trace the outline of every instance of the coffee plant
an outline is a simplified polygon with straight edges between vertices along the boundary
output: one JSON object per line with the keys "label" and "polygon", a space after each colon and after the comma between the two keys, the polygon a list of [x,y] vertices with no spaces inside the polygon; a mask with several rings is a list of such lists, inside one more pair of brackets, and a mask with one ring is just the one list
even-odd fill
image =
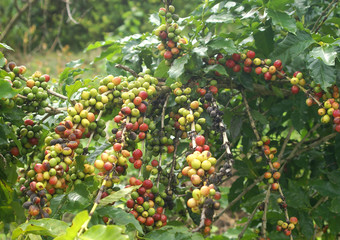
{"label": "coffee plant", "polygon": [[[89,68],[82,66],[83,60],[70,61],[58,78],[29,69],[12,61],[1,52],[0,63],[1,185],[0,220],[4,235],[16,239],[294,239],[337,239],[339,235],[340,206],[339,171],[340,158],[339,59],[338,0],[328,3],[310,2],[313,7],[322,9],[321,15],[303,7],[301,2],[285,0],[244,2],[216,1],[203,1],[189,17],[178,16],[171,0],[166,0],[157,13],[151,14],[150,21],[156,29],[151,33],[138,34],[118,40],[109,40],[88,45],[87,51],[102,47],[102,53],[94,61],[104,60],[106,64],[106,73],[89,79],[81,77]],[[226,215],[233,213],[242,216],[231,226],[226,227]],[[11,50],[7,44],[1,43],[4,53]]]}

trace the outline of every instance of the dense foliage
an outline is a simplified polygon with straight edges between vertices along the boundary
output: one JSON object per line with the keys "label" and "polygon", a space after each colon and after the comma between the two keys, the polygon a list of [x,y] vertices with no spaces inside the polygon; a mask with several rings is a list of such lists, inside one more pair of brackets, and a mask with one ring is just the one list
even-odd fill
{"label": "dense foliage", "polygon": [[[107,0],[101,1],[89,0],[73,1],[69,1],[70,14],[69,16],[66,7],[66,1],[36,0],[30,0],[29,7],[25,8],[27,1],[20,1],[5,0],[0,2],[0,31],[4,32],[10,21],[15,17],[19,10],[26,9],[20,13],[19,16],[4,38],[0,37],[0,41],[4,41],[16,50],[25,51],[29,53],[32,51],[64,48],[68,47],[73,51],[83,50],[89,43],[107,38],[117,39],[129,35],[153,30],[152,26],[148,22],[149,15],[158,11],[159,0],[137,1]],[[174,3],[175,7],[179,9],[177,13],[182,14],[189,13],[200,1],[194,0],[183,3]],[[70,16],[75,20],[70,20]]]}
{"label": "dense foliage", "polygon": [[[0,94],[1,98],[0,219],[5,234],[15,239],[189,239],[335,239],[339,234],[340,207],[339,170],[340,119],[339,98],[340,73],[339,62],[339,14],[338,1],[331,2],[280,0],[235,2],[229,1],[204,1],[188,16],[177,15],[177,8],[168,0],[157,12],[150,15],[150,24],[144,23],[146,29],[154,29],[152,33],[136,34],[122,38],[110,38],[90,44],[85,51],[101,48],[101,54],[92,61],[105,61],[106,72],[89,79],[81,77],[91,66],[82,67],[82,58],[69,63],[57,79],[37,71],[28,76],[25,66],[6,59],[4,54],[0,53]],[[247,213],[236,224],[222,232],[223,216],[230,211]],[[100,38],[106,26],[93,26]],[[12,49],[8,45],[0,43],[4,53]]]}

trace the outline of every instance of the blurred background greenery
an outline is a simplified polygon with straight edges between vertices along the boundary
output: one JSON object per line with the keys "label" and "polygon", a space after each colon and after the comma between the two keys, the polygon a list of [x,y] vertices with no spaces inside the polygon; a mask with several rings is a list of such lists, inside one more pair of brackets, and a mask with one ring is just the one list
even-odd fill
{"label": "blurred background greenery", "polygon": [[[26,64],[29,68],[43,71],[50,74],[55,75],[61,72],[65,66],[65,63],[78,58],[83,58],[91,60],[97,54],[96,52],[82,53],[82,50],[90,43],[107,39],[115,39],[134,34],[147,32],[153,30],[153,26],[149,22],[150,14],[158,12],[158,10],[163,4],[161,0],[72,0],[0,0],[0,31],[2,34],[0,37],[0,42],[4,42],[14,48],[15,52],[10,55],[11,59]],[[174,1],[179,16],[184,17],[188,15],[202,0],[189,0],[185,1]],[[15,19],[14,24],[6,32],[6,28],[13,19]],[[69,1],[69,5],[70,15],[67,11],[67,1]],[[73,22],[69,16],[75,20]]]}

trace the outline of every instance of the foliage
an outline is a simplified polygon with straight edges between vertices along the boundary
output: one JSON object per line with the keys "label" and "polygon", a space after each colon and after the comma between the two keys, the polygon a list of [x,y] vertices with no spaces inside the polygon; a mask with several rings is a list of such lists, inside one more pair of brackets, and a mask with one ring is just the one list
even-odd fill
{"label": "foliage", "polygon": [[[18,100],[24,88],[15,81],[29,82],[19,72],[23,70],[11,68],[1,53],[0,58],[1,71],[0,76],[1,115],[0,202],[0,218],[5,234],[15,239],[24,234],[33,239],[35,235],[54,237],[58,239],[94,239],[98,238],[133,239],[142,235],[147,239],[203,239],[252,239],[266,236],[272,239],[289,239],[281,232],[276,231],[279,220],[292,221],[289,217],[296,216],[299,222],[292,231],[291,239],[310,239],[317,235],[319,239],[335,239],[339,234],[338,222],[340,218],[339,194],[340,132],[339,116],[332,112],[321,113],[330,109],[337,110],[335,103],[339,103],[339,39],[339,8],[333,2],[280,0],[236,2],[232,1],[212,0],[196,4],[192,13],[178,19],[180,33],[175,46],[182,46],[180,54],[167,58],[161,44],[167,44],[169,39],[161,37],[160,24],[170,28],[162,14],[153,14],[148,18],[154,26],[144,21],[149,12],[126,10],[132,6],[153,11],[157,4],[151,1],[140,3],[109,4],[105,1],[77,1],[75,8],[95,7],[88,21],[69,29],[60,37],[67,43],[75,40],[80,48],[88,39],[89,34],[93,39],[102,38],[105,32],[120,32],[121,36],[91,43],[85,51],[101,48],[101,54],[92,61],[105,61],[106,73],[89,79],[81,77],[92,66],[80,67],[84,60],[72,61],[59,76],[59,80],[49,84],[41,93],[47,92],[46,104],[46,111],[40,112],[25,98]],[[46,157],[50,141],[60,139],[53,134],[66,124],[63,120],[73,120],[72,110],[76,103],[86,103],[83,94],[93,89],[101,89],[118,75],[123,80],[112,88],[118,92],[102,110],[94,111],[97,124],[79,144],[77,155],[73,161],[75,178],[56,191],[49,202],[50,218],[24,221],[28,214],[19,206],[29,199],[23,193],[22,186],[30,188],[29,184],[38,177],[28,177],[28,172]],[[215,184],[214,191],[221,192],[222,197],[219,203],[207,196],[200,204],[189,207],[189,200],[195,198],[194,189],[204,192],[200,183],[192,185],[184,172],[188,159],[196,148],[196,136],[205,136],[211,153],[217,160],[215,172],[203,172],[204,181]],[[152,230],[123,210],[133,194],[140,190],[141,185],[130,183],[133,176],[153,179],[157,206],[165,206],[164,215],[168,216],[168,225]],[[122,99],[127,101],[140,78],[149,80],[143,87],[148,93],[148,113],[139,121],[150,127],[145,138],[126,135],[127,124],[133,119],[125,111]],[[141,148],[143,153],[142,171],[133,169],[138,158],[125,165],[115,161],[114,170],[103,171],[100,167],[92,174],[90,165],[98,166],[104,150],[111,149],[104,153],[119,158],[123,154],[120,149],[112,153],[111,147],[118,143],[131,152]],[[206,219],[216,220],[215,224],[220,224],[218,219],[228,210],[245,212],[249,215],[224,232],[205,223]],[[27,119],[33,119],[41,140],[36,144],[26,145],[21,132]],[[202,109],[192,124],[181,124],[176,131],[173,125],[194,112],[191,103],[197,100]],[[126,14],[125,21],[135,22],[130,25],[121,23],[118,14],[102,15],[110,6]],[[238,177],[227,191],[223,182],[230,178],[231,170]],[[269,79],[264,79],[263,69],[276,66]],[[59,13],[62,1],[54,6],[48,3],[48,11]],[[35,72],[31,77],[43,83],[47,76]],[[161,167],[151,167],[151,161],[157,158]],[[270,177],[276,173],[281,173],[279,182]],[[250,69],[244,64],[248,56],[252,61]],[[256,65],[252,50],[261,61]],[[243,66],[239,72],[234,69],[234,64]],[[138,33],[152,29],[156,28],[153,33]],[[34,24],[40,25],[43,20],[38,18]],[[87,28],[87,35],[77,34],[82,31]],[[119,143],[118,130],[124,138]],[[164,143],[160,143],[163,136],[169,137]],[[279,63],[273,61],[282,60],[283,72]],[[1,44],[7,51],[11,50],[7,45]],[[260,67],[261,72],[255,73],[256,67]],[[214,208],[212,215],[205,212]],[[189,113],[184,116],[183,111],[187,108]],[[16,101],[26,101],[22,106]],[[182,94],[189,87],[190,93]],[[181,225],[173,221],[180,219]],[[136,186],[124,188],[127,184]],[[52,18],[51,23],[59,22]],[[219,94],[213,94],[216,88]],[[139,29],[132,27],[141,25]]]}
{"label": "foliage", "polygon": [[[149,15],[157,10],[159,1],[152,0],[144,1],[127,1],[113,0],[98,1],[92,0],[70,1],[70,9],[72,16],[78,23],[77,25],[69,19],[66,9],[65,1],[58,1],[45,0],[43,1],[36,1],[32,4],[30,9],[22,13],[16,23],[4,39],[9,45],[14,46],[16,50],[24,51],[28,53],[34,50],[38,49],[42,50],[55,49],[62,47],[70,48],[74,51],[82,50],[88,43],[99,40],[110,39],[115,39],[142,32],[152,31],[152,25],[148,24]],[[17,12],[15,5],[16,1],[18,3],[18,8],[22,8],[26,2],[24,1],[17,1],[6,0],[0,2],[0,13],[1,17],[0,26],[0,32],[4,30],[9,21]],[[198,2],[199,1],[190,1],[180,7],[180,3],[175,3],[182,14],[189,13]]]}

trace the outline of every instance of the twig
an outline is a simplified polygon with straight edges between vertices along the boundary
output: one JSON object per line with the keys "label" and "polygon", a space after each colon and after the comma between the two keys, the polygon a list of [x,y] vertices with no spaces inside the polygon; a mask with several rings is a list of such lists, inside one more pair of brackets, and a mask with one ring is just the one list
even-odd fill
{"label": "twig", "polygon": [[280,162],[282,157],[284,153],[289,140],[290,140],[290,137],[293,131],[294,131],[294,127],[291,127],[287,135],[287,136],[284,141],[283,146],[282,144],[281,150],[278,156],[278,160],[276,161]]}
{"label": "twig", "polygon": [[324,18],[315,31],[315,33],[317,33],[321,27],[325,22],[328,18],[329,16],[336,7],[337,7],[338,1],[336,1],[335,5],[332,7]]}
{"label": "twig", "polygon": [[107,174],[103,180],[100,188],[96,197],[95,202],[89,214],[89,216],[87,220],[85,222],[81,227],[81,228],[78,232],[77,236],[79,237],[83,232],[87,230],[87,227],[97,207],[98,206],[102,195],[107,181],[109,180],[110,176],[110,175],[112,171],[111,171],[107,173]]}
{"label": "twig", "polygon": [[262,228],[261,232],[263,237],[266,239],[266,235],[267,219],[267,214],[269,199],[271,191],[271,185],[269,185],[264,202],[264,210],[262,220]]}
{"label": "twig", "polygon": [[[312,98],[318,105],[320,107],[324,105],[319,101],[307,90],[303,87],[298,84],[297,87],[298,85],[299,89],[301,89],[304,93],[308,95],[308,97]],[[285,77],[289,79],[291,78]]]}
{"label": "twig", "polygon": [[[284,208],[284,212],[286,219],[286,221],[289,221],[289,217],[288,210],[287,208]],[[280,194],[280,196],[284,199],[285,199],[282,189],[280,183],[279,186],[278,190]]]}
{"label": "twig", "polygon": [[134,77],[139,77],[139,75],[132,69],[126,66],[120,64],[116,64],[115,67],[118,68],[119,68],[131,73]]}
{"label": "twig", "polygon": [[158,168],[157,180],[156,181],[157,188],[159,187],[160,177],[162,170],[162,150],[159,155]]}
{"label": "twig", "polygon": [[249,105],[244,92],[242,89],[242,97],[244,102],[245,108],[246,106],[246,111],[248,115],[250,122],[251,126],[256,137],[257,141],[260,141],[261,139],[259,134],[256,128],[255,122],[251,114]]}
{"label": "twig", "polygon": [[164,103],[162,111],[161,120],[161,130],[165,129],[164,128],[165,111],[170,95],[168,94]]}
{"label": "twig", "polygon": [[315,223],[314,228],[313,236],[312,240],[315,240],[316,238],[317,232],[317,228],[318,228],[316,224]]}
{"label": "twig", "polygon": [[337,5],[338,0],[333,0],[326,8],[321,14],[315,23],[313,27],[311,32],[316,33],[319,29],[319,27],[317,28],[319,22],[323,16],[325,16],[328,11],[332,6],[335,2]]}
{"label": "twig", "polygon": [[262,203],[259,203],[255,208],[251,214],[248,218],[248,219],[245,225],[244,226],[244,227],[238,236],[238,239],[241,240],[250,223],[254,217],[259,207]]}
{"label": "twig", "polygon": [[[165,111],[168,101],[170,95],[168,94],[166,98],[165,102],[162,109],[161,122],[161,130],[165,129],[164,128],[165,112]],[[158,171],[156,183],[157,187],[159,187],[160,175],[162,171],[162,150],[160,153],[158,164],[159,163],[158,167]],[[117,68],[117,65],[116,66]]]}
{"label": "twig", "polygon": [[124,147],[125,141],[125,136],[124,135],[126,131],[126,126],[129,122],[130,121],[130,117],[128,115],[126,119],[125,125],[122,131],[121,141],[122,147]]}
{"label": "twig", "polygon": [[29,7],[31,5],[38,1],[36,0],[32,0],[30,1],[29,1],[20,9],[19,10],[10,20],[6,25],[5,29],[1,32],[0,37],[0,42],[2,41],[13,27],[14,25],[17,21],[22,15],[22,13],[26,11]]}
{"label": "twig", "polygon": [[314,148],[317,147],[323,143],[335,137],[338,133],[334,132],[334,133],[327,135],[324,137],[310,144],[309,145],[309,146],[300,150],[295,153],[290,155],[292,157],[288,157],[285,162],[286,164],[286,162],[294,157]]}
{"label": "twig", "polygon": [[70,9],[69,3],[70,4],[69,0],[65,0],[67,12],[69,19],[75,24],[79,24],[72,16]]}
{"label": "twig", "polygon": [[300,142],[298,143],[297,144],[291,152],[288,157],[280,162],[281,165],[285,162],[291,159],[295,156],[295,154],[300,147],[306,140],[310,135],[313,132],[322,125],[319,123],[317,123],[317,124],[313,126],[313,128],[308,131],[308,132]]}
{"label": "twig", "polygon": [[[48,89],[47,90],[48,93],[64,100],[68,100],[68,97],[53,91],[54,90]],[[71,101],[72,105],[73,104],[77,103],[75,101]]]}
{"label": "twig", "polygon": [[308,213],[311,214],[312,210],[313,211],[319,206],[328,200],[330,198],[327,196],[325,197],[320,198],[318,202],[310,209]]}
{"label": "twig", "polygon": [[207,209],[207,207],[208,206],[204,205],[202,210],[200,222],[199,226],[198,226],[191,231],[193,232],[197,232],[204,227],[204,223],[206,218],[205,213]]}
{"label": "twig", "polygon": [[264,179],[264,175],[261,175],[260,177],[256,179],[253,183],[246,188],[232,201],[228,204],[227,208],[226,208],[217,215],[216,216],[214,219],[214,221],[215,221],[225,213],[234,205],[247,193],[255,186]]}
{"label": "twig", "polygon": [[14,0],[14,5],[18,13],[19,11],[20,13],[20,9],[18,5],[17,0]]}
{"label": "twig", "polygon": [[175,141],[175,143],[173,155],[173,159],[172,161],[170,174],[167,188],[167,192],[169,192],[171,185],[172,179],[173,181],[174,170],[176,163],[176,159],[177,155],[176,157],[177,148],[179,144],[180,140],[176,137],[174,141]]}
{"label": "twig", "polygon": [[[196,133],[195,125],[195,121],[194,120],[191,124],[191,133],[190,131],[191,135],[192,149],[195,149],[196,147],[196,143],[195,139]],[[190,114],[193,114],[192,110],[190,108]]]}

